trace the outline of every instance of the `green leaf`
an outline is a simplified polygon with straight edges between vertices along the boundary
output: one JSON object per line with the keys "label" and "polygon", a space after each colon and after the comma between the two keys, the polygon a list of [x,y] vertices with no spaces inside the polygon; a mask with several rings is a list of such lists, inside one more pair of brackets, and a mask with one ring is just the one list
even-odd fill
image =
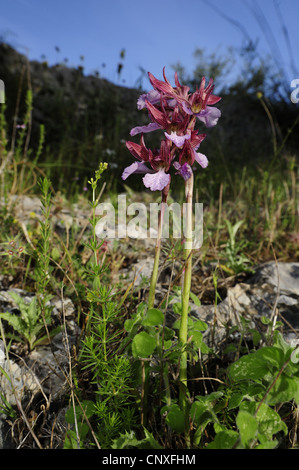
{"label": "green leaf", "polygon": [[185,425],[185,417],[184,413],[181,409],[178,404],[172,404],[170,407],[166,406],[161,409],[161,413],[162,415],[165,411],[169,411],[167,412],[166,421],[167,425],[171,427],[170,428],[176,432],[180,433],[184,431]]}
{"label": "green leaf", "polygon": [[190,292],[190,297],[196,306],[200,306],[201,305],[201,301],[200,300],[194,293]]}
{"label": "green leaf", "polygon": [[112,449],[126,449],[130,448],[147,449],[162,449],[159,443],[158,443],[150,432],[148,432],[146,428],[143,428],[145,436],[145,438],[141,440],[137,438],[134,431],[126,432],[113,441]]}
{"label": "green leaf", "polygon": [[284,352],[280,349],[273,346],[265,346],[255,352],[255,357],[263,360],[265,364],[269,364],[269,369],[271,365],[275,367],[278,370],[282,367],[285,361],[285,356]]}
{"label": "green leaf", "polygon": [[209,444],[208,444],[207,448],[210,449],[231,449],[237,441],[239,437],[239,434],[235,431],[229,430],[225,430],[227,431],[222,431],[217,434],[216,435],[214,441]]}
{"label": "green leaf", "polygon": [[141,323],[145,326],[154,326],[163,325],[164,319],[164,315],[162,311],[156,308],[152,308],[148,310],[144,318]]}
{"label": "green leaf", "polygon": [[175,302],[177,303],[173,303],[172,306],[174,314],[181,315],[182,307],[182,306],[181,302]]}
{"label": "green leaf", "polygon": [[[271,441],[273,435],[281,431],[287,434],[287,426],[282,420],[278,413],[266,404],[262,403],[256,415],[256,419],[258,423],[258,431],[261,436],[263,436],[265,441]],[[247,411],[249,414],[254,415],[258,406],[258,403],[254,402],[243,401],[240,406],[240,411]],[[261,440],[260,435],[259,438]]]}
{"label": "green leaf", "polygon": [[230,378],[235,381],[248,380],[252,379],[255,380],[259,379],[265,376],[269,372],[269,368],[262,358],[256,357],[256,353],[252,353],[245,356],[242,356],[239,360],[232,364],[230,366],[228,370]]}
{"label": "green leaf", "polygon": [[298,396],[299,384],[299,377],[289,377],[283,373],[276,381],[274,385],[270,390],[266,398],[266,403],[273,405],[281,403],[290,401],[294,399]]}
{"label": "green leaf", "polygon": [[158,443],[150,432],[145,428],[143,428],[144,430],[145,438],[143,441],[149,444],[150,447],[148,448],[153,449],[163,449],[163,447]]}
{"label": "green leaf", "polygon": [[272,441],[266,441],[256,446],[255,449],[273,449],[277,447],[278,443],[277,439]]}
{"label": "green leaf", "polygon": [[137,322],[136,318],[131,318],[133,319],[129,319],[125,320],[124,325],[125,330],[129,333],[131,332],[134,326]]}
{"label": "green leaf", "polygon": [[244,411],[240,410],[236,418],[236,423],[238,427],[240,434],[241,442],[244,447],[247,447],[250,443],[256,436],[258,428],[258,423],[255,417],[246,411]]}
{"label": "green leaf", "polygon": [[202,333],[199,331],[197,331],[191,330],[189,333],[192,338],[192,342],[195,344],[196,348],[201,348],[202,344]]}
{"label": "green leaf", "polygon": [[135,336],[132,342],[132,352],[134,357],[143,357],[145,358],[149,356],[154,352],[156,345],[156,339],[144,331],[142,331]]}
{"label": "green leaf", "polygon": [[0,369],[1,375],[2,373],[11,384],[11,379],[7,372],[0,366]]}
{"label": "green leaf", "polygon": [[[83,400],[80,407],[80,405],[76,405],[75,408],[75,412],[77,420],[77,421],[84,420],[84,414],[85,412],[85,414],[88,419],[93,415],[95,411],[95,407],[93,402],[89,400]],[[72,407],[67,410],[65,414],[65,418],[68,423],[73,424],[75,423],[74,411],[73,407]],[[83,414],[82,408],[84,412]]]}
{"label": "green leaf", "polygon": [[[66,437],[65,435],[64,449],[76,449],[78,448],[77,437],[76,432],[72,430],[67,430]],[[82,448],[82,444],[80,441],[80,448]]]}
{"label": "green leaf", "polygon": [[[180,326],[180,319],[177,320],[173,323],[172,328],[179,330]],[[189,316],[188,318],[188,329],[192,329],[194,323],[192,319]]]}
{"label": "green leaf", "polygon": [[125,330],[130,333],[132,331],[134,327],[140,325],[142,320],[144,316],[144,312],[146,308],[146,304],[144,303],[142,303],[138,306],[136,314],[134,314],[133,318],[129,319],[126,320],[124,324]]}
{"label": "green leaf", "polygon": [[12,328],[18,332],[18,333],[22,333],[23,332],[24,324],[23,320],[17,315],[11,314],[7,312],[3,313],[0,313],[0,318],[8,322]]}
{"label": "green leaf", "polygon": [[208,404],[198,401],[196,401],[192,403],[190,410],[190,416],[192,420],[195,424],[199,423],[199,421],[202,415],[208,408]]}
{"label": "green leaf", "polygon": [[239,407],[239,406],[243,399],[243,394],[241,393],[234,393],[231,397],[228,404],[228,410],[230,410]]}
{"label": "green leaf", "polygon": [[193,329],[199,331],[206,331],[208,329],[208,325],[204,321],[198,320],[194,322],[192,330]]}

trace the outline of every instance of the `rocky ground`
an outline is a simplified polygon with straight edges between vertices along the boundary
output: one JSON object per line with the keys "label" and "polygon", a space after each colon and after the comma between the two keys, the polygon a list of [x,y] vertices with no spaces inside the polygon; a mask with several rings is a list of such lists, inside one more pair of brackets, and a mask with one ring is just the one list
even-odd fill
{"label": "rocky ground", "polygon": [[[37,419],[43,436],[43,446],[52,448],[63,446],[63,438],[68,425],[64,417],[68,403],[70,368],[73,345],[77,345],[81,332],[76,320],[78,312],[75,303],[61,293],[51,299],[52,319],[55,325],[61,327],[51,342],[46,340],[30,352],[14,342],[7,357],[4,340],[0,339],[0,405],[4,405],[0,417],[0,448],[13,448],[26,446],[29,430],[20,419],[13,419],[7,415],[7,407],[20,408],[33,425]],[[207,289],[211,286],[211,273],[208,268],[203,268],[195,265],[192,290],[201,301],[201,305],[191,304],[191,314],[206,322],[210,326],[205,333],[205,342],[217,350],[227,339],[228,329],[237,326],[241,329],[242,319],[246,319],[247,328],[258,331],[263,339],[266,331],[266,327],[263,316],[275,322],[282,322],[282,330],[286,341],[295,346],[299,339],[299,263],[295,262],[284,263],[272,261],[255,267],[254,274],[234,278],[231,283],[229,279],[219,284],[220,300],[215,304],[212,296],[206,296]],[[132,254],[130,263],[124,262],[115,275],[118,279],[122,278],[126,284],[135,279],[135,289],[144,292],[144,278],[150,278],[153,261],[153,242],[146,240],[147,248],[140,257],[133,245],[129,243],[126,250],[127,259]],[[0,312],[18,313],[18,306],[10,294],[17,293],[26,304],[30,303],[35,294],[17,285],[13,277],[4,276],[0,274]],[[40,217],[40,201],[36,198],[25,197],[19,198],[15,197],[13,204],[15,214],[28,243],[32,243],[27,227]],[[88,221],[88,206],[80,204],[73,209],[63,208],[56,204],[52,219],[53,226],[58,230],[68,230],[75,222],[83,229]],[[166,294],[169,283],[169,273],[167,269],[161,273],[158,289],[158,301]],[[170,308],[167,321],[170,323],[175,319]],[[237,332],[235,337],[231,336],[230,341],[238,341]],[[123,240],[123,247],[129,241]]]}

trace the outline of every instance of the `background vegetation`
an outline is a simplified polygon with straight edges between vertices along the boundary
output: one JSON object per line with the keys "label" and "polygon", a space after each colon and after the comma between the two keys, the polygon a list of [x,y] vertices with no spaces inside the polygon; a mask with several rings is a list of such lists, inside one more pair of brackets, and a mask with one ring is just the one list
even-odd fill
{"label": "background vegetation", "polygon": [[[178,405],[178,385],[175,377],[181,350],[176,340],[177,324],[167,328],[164,321],[165,300],[157,309],[146,311],[147,278],[137,290],[127,279],[115,278],[121,269],[149,253],[139,245],[106,247],[94,235],[95,219],[94,209],[101,194],[115,201],[119,192],[125,191],[131,200],[155,200],[156,196],[143,191],[141,179],[132,177],[124,185],[120,177],[124,167],[132,161],[125,146],[131,127],[147,122],[147,115],[136,110],[136,100],[143,91],[116,86],[96,76],[85,76],[83,67],[71,69],[64,63],[50,68],[46,62],[29,62],[6,44],[0,44],[1,78],[6,84],[6,104],[1,106],[0,136],[1,180],[1,272],[8,286],[21,287],[37,295],[28,308],[16,297],[21,315],[1,315],[1,337],[6,340],[7,354],[12,352],[15,344],[22,344],[24,357],[46,337],[50,340],[57,332],[46,303],[53,293],[62,292],[73,300],[82,334],[71,357],[68,378],[69,390],[64,402],[70,406],[65,418],[70,426],[63,440],[63,447],[140,448],[185,448],[190,439],[182,434],[184,418]],[[209,159],[209,167],[195,174],[195,200],[204,203],[204,242],[198,260],[203,278],[193,280],[192,291],[205,278],[205,287],[199,297],[193,294],[193,302],[216,303],[225,295],[227,287],[250,275],[255,266],[266,260],[295,261],[298,257],[298,108],[292,103],[277,71],[269,59],[259,59],[254,45],[249,43],[245,49],[228,51],[227,57],[207,56],[200,49],[194,53],[197,63],[193,77],[187,77],[182,64],[175,64],[181,80],[194,90],[202,75],[215,78],[215,93],[223,97],[219,105],[223,115],[200,149]],[[212,378],[207,386],[193,381],[190,386],[193,401],[190,408],[191,441],[193,448],[251,448],[296,447],[298,422],[298,365],[290,362],[291,350],[272,325],[266,324],[265,348],[258,349],[260,338],[245,322],[240,327],[241,338],[252,337],[217,355],[204,344],[201,336],[207,324],[190,318],[190,331],[195,339],[187,346],[193,373]],[[91,203],[91,216],[84,230],[75,225],[61,233],[53,232],[50,214],[70,203]],[[21,230],[14,218],[12,196],[37,195],[41,198],[43,221]],[[15,430],[15,437],[26,446],[61,446],[61,438],[53,430],[51,440],[45,438],[46,409],[42,418],[31,425],[22,415],[23,430],[30,427],[24,442]],[[180,268],[169,284],[171,299],[179,299],[180,274],[183,264],[181,247],[172,240],[163,247],[165,272],[169,273],[176,262]],[[227,70],[238,59],[243,65],[234,83],[226,83]],[[19,411],[2,402],[2,407],[12,423],[18,421]],[[159,140],[159,132],[145,138],[149,148],[156,145]],[[170,198],[183,201],[183,184]],[[174,314],[180,314],[180,304],[178,300],[173,306]],[[203,364],[199,350],[207,357]],[[108,169],[98,165],[108,161]],[[170,81],[173,71],[166,71]],[[152,401],[148,410],[147,396]]]}

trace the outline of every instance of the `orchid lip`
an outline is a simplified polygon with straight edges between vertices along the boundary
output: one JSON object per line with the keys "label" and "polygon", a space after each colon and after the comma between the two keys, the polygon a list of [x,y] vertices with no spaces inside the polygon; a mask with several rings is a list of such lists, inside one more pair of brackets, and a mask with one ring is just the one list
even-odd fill
{"label": "orchid lip", "polygon": [[190,134],[186,134],[182,136],[179,136],[176,134],[177,133],[172,131],[171,134],[166,133],[166,132],[164,133],[167,139],[173,142],[178,148],[182,148],[186,140],[188,140],[192,137],[191,136]]}
{"label": "orchid lip", "polygon": [[140,133],[145,133],[152,132],[152,131],[160,129],[162,127],[158,124],[152,122],[147,125],[143,126],[138,126],[134,128],[130,131],[130,135],[133,136]]}

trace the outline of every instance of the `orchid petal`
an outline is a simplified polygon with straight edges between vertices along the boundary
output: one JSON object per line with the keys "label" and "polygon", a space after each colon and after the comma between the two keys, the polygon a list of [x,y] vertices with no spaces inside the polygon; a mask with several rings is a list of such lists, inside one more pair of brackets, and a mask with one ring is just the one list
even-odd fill
{"label": "orchid petal", "polygon": [[204,154],[197,152],[193,151],[194,157],[197,162],[202,168],[206,168],[208,165],[208,160],[206,156]]}
{"label": "orchid petal", "polygon": [[192,115],[194,114],[189,103],[186,101],[181,101],[181,103],[182,107],[186,114],[187,113],[188,115]]}
{"label": "orchid petal", "polygon": [[174,162],[173,164],[176,169],[177,169],[179,174],[182,176],[185,181],[189,179],[192,175],[192,170],[191,166],[187,163],[185,163],[181,166],[178,162]]}
{"label": "orchid petal", "polygon": [[155,123],[150,123],[147,125],[143,126],[139,126],[134,128],[130,131],[130,135],[133,136],[140,133],[147,133],[161,128],[161,126],[159,124]]}
{"label": "orchid petal", "polygon": [[207,105],[206,109],[197,114],[196,115],[200,121],[202,121],[208,128],[216,125],[220,116],[221,116],[221,111],[217,108],[213,108]]}
{"label": "orchid petal", "polygon": [[179,136],[175,133],[177,132],[171,132],[171,134],[169,134],[165,132],[164,135],[165,133],[166,138],[173,142],[176,146],[176,147],[181,148],[184,144],[185,140],[189,140],[191,137],[190,133],[182,136]]}
{"label": "orchid petal", "polygon": [[125,180],[132,174],[135,173],[151,173],[154,171],[150,169],[142,162],[135,162],[125,168],[122,174],[122,179]]}
{"label": "orchid petal", "polygon": [[143,177],[143,181],[144,185],[152,191],[156,191],[157,190],[162,191],[170,182],[170,175],[165,173],[164,169],[162,169],[157,172],[153,174],[147,174]]}
{"label": "orchid petal", "polygon": [[157,91],[155,90],[151,90],[151,91],[145,94],[143,94],[138,98],[137,103],[137,109],[140,110],[141,110],[146,107],[145,100],[146,100],[153,104],[159,103],[161,98],[161,94]]}
{"label": "orchid petal", "polygon": [[[172,94],[174,90],[173,89],[173,88],[168,81],[165,76],[164,75],[165,82],[162,81],[157,79],[149,72],[148,73],[149,79],[154,89],[158,90],[163,93],[168,94]],[[163,70],[163,75],[164,73],[164,68]]]}

